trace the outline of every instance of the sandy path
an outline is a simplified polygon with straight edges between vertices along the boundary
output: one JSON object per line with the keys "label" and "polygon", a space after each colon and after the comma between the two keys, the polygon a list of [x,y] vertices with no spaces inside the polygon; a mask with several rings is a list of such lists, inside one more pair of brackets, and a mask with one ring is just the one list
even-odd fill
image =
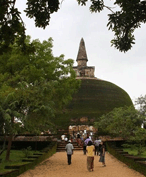
{"label": "sandy path", "polygon": [[105,158],[107,167],[102,167],[100,162],[98,162],[99,158],[99,156],[95,156],[94,163],[94,171],[89,173],[86,167],[86,155],[83,155],[82,151],[75,151],[72,157],[72,164],[68,166],[67,161],[66,152],[58,152],[48,159],[43,162],[32,170],[29,170],[18,177],[93,177],[140,177],[144,177],[145,176],[133,170],[128,168],[126,165],[119,161],[111,155],[107,153],[106,154]]}

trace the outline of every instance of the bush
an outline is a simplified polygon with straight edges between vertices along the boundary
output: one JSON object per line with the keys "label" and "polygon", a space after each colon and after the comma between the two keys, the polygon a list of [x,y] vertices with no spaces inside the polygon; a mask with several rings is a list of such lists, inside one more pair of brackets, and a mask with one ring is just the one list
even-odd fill
{"label": "bush", "polygon": [[31,155],[31,150],[32,150],[31,146],[27,147],[26,149],[22,149],[23,154],[24,152],[24,157],[29,157],[27,156]]}

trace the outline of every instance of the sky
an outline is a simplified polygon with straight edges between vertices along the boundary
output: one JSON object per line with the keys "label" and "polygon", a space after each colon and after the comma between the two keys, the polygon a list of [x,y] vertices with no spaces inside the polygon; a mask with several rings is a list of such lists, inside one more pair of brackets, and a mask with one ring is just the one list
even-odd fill
{"label": "sky", "polygon": [[[80,40],[83,38],[85,42],[86,49],[88,60],[87,66],[95,66],[95,77],[111,82],[115,84],[123,89],[128,93],[134,103],[137,98],[146,94],[146,39],[145,30],[146,26],[142,23],[141,28],[137,29],[134,34],[136,39],[135,41],[136,43],[131,50],[125,53],[122,53],[113,47],[111,47],[110,41],[113,39],[114,35],[107,27],[109,10],[106,9],[100,13],[91,13],[89,10],[89,4],[86,6],[79,6],[76,0],[64,0],[60,6],[60,8],[57,13],[53,13],[51,16],[50,25],[46,29],[36,28],[33,20],[26,17],[23,11],[26,6],[26,0],[18,0],[16,5],[22,13],[21,15],[24,21],[26,28],[26,34],[31,36],[32,40],[34,39],[38,39],[41,41],[46,40],[51,37],[53,38],[53,52],[54,56],[59,56],[64,53],[66,59],[74,59],[74,66],[78,65],[77,64],[76,60],[78,52]],[[114,5],[106,4],[112,7]],[[108,2],[111,3],[111,1]]]}

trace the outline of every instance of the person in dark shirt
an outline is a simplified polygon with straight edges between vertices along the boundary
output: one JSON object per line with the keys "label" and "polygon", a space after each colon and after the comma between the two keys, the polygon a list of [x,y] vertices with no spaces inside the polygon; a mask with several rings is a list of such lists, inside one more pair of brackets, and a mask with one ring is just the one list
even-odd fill
{"label": "person in dark shirt", "polygon": [[107,166],[105,164],[105,144],[104,146],[103,142],[99,143],[101,144],[100,151],[100,157],[99,162],[102,162],[103,167]]}
{"label": "person in dark shirt", "polygon": [[81,142],[80,135],[78,132],[77,137],[77,143],[79,147],[81,146]]}

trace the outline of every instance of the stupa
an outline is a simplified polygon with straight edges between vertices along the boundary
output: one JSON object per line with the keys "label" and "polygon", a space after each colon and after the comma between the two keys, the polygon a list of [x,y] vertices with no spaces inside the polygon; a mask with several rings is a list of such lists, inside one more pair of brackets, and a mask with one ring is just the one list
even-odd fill
{"label": "stupa", "polygon": [[87,66],[87,62],[88,60],[85,45],[83,38],[82,38],[80,42],[79,49],[76,61],[77,61],[78,65],[72,68],[75,70],[77,79],[81,79],[81,86],[78,91],[73,97],[73,99],[70,104],[66,107],[66,111],[62,114],[57,115],[56,119],[55,120],[55,124],[61,127],[62,128],[66,128],[70,125],[93,125],[96,120],[101,116],[108,113],[114,109],[120,107],[133,105],[131,99],[127,93],[123,89],[112,83],[95,77],[94,74],[95,67],[93,66]]}

